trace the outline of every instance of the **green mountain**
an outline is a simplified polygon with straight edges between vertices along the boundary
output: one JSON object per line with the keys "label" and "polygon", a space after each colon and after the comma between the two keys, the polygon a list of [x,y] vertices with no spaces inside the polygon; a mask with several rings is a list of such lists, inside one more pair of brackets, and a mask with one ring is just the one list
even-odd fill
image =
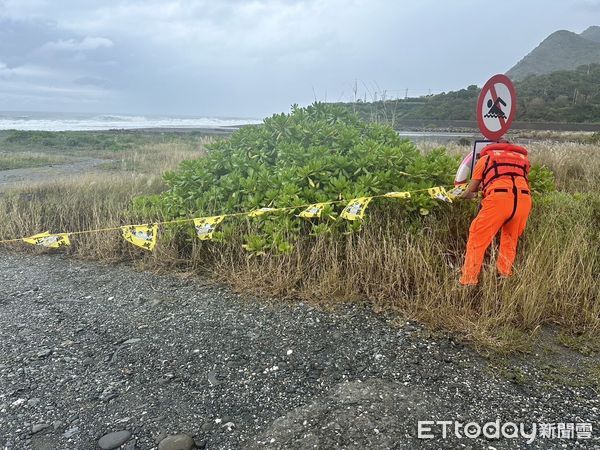
{"label": "green mountain", "polygon": [[592,26],[590,27],[580,34],[580,36],[592,41],[600,43],[600,26]]}
{"label": "green mountain", "polygon": [[572,70],[582,65],[595,64],[600,64],[600,27],[592,26],[580,34],[564,30],[557,31],[549,36],[532,51],[506,73],[513,80],[521,80],[530,75],[540,75],[562,70]]}

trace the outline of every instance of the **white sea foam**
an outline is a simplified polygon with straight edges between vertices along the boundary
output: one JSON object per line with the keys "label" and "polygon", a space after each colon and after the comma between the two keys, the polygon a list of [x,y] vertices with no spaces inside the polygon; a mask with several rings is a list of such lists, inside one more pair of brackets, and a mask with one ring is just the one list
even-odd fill
{"label": "white sea foam", "polygon": [[238,118],[189,117],[143,116],[108,114],[97,115],[89,114],[43,113],[0,113],[0,130],[7,130],[11,129],[22,130],[61,131],[85,131],[119,129],[164,128],[218,128],[260,123],[261,121],[256,119]]}

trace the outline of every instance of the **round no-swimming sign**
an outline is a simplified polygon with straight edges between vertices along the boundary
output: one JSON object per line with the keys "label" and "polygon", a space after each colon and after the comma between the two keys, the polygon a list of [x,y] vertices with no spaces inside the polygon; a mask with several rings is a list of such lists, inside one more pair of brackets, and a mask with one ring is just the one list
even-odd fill
{"label": "round no-swimming sign", "polygon": [[495,141],[501,138],[509,129],[513,121],[516,114],[516,105],[517,105],[515,89],[510,79],[506,75],[498,74],[490,78],[483,87],[478,99],[477,108],[477,115],[478,125],[481,132],[487,139]]}

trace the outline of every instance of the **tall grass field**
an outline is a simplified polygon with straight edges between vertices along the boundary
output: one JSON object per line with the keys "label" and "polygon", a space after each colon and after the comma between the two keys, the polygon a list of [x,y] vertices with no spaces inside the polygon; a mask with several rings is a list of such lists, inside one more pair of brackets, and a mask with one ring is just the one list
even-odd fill
{"label": "tall grass field", "polygon": [[[367,124],[348,113],[320,104],[271,117],[261,126],[243,128],[228,138],[207,138],[199,135],[173,136],[119,136],[82,133],[39,135],[33,132],[5,132],[0,135],[0,168],[27,165],[26,152],[32,152],[32,166],[45,158],[55,162],[70,157],[93,157],[107,160],[95,173],[77,173],[67,178],[9,186],[0,191],[0,239],[19,238],[47,230],[60,232],[111,227],[127,224],[238,212],[263,206],[280,207],[339,199],[340,205],[329,208],[322,219],[308,221],[291,214],[225,220],[212,241],[197,241],[190,226],[162,227],[156,250],[152,254],[131,246],[114,231],[72,237],[72,246],[54,251],[105,262],[134,261],[143,268],[192,271],[228,283],[239,291],[293,301],[301,300],[328,306],[357,301],[398,317],[398,323],[414,318],[434,329],[452,332],[484,349],[506,352],[521,349],[545,327],[557,327],[564,336],[585,336],[594,341],[600,334],[600,149],[595,144],[557,140],[533,140],[528,146],[532,162],[533,211],[520,245],[513,278],[504,281],[495,275],[496,246],[491,246],[479,287],[465,288],[457,284],[470,222],[477,213],[477,201],[455,201],[451,206],[420,195],[410,200],[373,200],[363,221],[351,223],[338,217],[344,201],[360,196],[450,184],[459,159],[470,150],[468,146],[418,144],[401,139],[386,125]],[[48,251],[18,243],[3,247],[28,252]]]}

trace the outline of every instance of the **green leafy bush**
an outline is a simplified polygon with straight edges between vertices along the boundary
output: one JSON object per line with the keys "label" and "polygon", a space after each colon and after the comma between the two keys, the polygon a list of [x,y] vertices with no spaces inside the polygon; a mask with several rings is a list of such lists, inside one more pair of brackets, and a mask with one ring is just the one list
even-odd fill
{"label": "green leafy bush", "polygon": [[531,168],[530,174],[529,175],[530,185],[534,193],[539,193],[552,192],[556,190],[555,179],[554,173],[548,168],[542,165],[537,165],[533,164]]}
{"label": "green leafy bush", "polygon": [[[318,103],[305,108],[293,107],[291,114],[278,114],[264,120],[262,125],[245,127],[234,133],[230,139],[218,141],[208,146],[208,154],[203,158],[183,162],[177,171],[164,175],[169,190],[161,195],[136,199],[135,208],[146,216],[170,219],[244,212],[264,207],[290,207],[330,201],[348,201],[357,197],[376,195],[392,191],[412,191],[440,185],[451,185],[458,164],[456,158],[449,155],[441,147],[422,155],[412,142],[402,138],[388,125],[365,122],[346,110],[329,104]],[[254,229],[246,241],[246,249],[256,252],[271,250],[288,252],[295,237],[301,234],[321,235],[336,231],[345,232],[357,230],[361,224],[335,220],[344,205],[340,203],[326,210],[321,220],[307,221],[288,213],[273,213],[252,219]],[[378,200],[373,207],[377,208],[386,202],[415,216],[424,215],[443,205],[424,195],[417,195],[409,200]],[[221,229],[226,235],[236,232],[225,224]]]}
{"label": "green leafy bush", "polygon": [[[390,126],[363,122],[354,115],[338,107],[318,103],[305,108],[293,107],[291,114],[278,114],[264,120],[262,125],[245,127],[237,131],[227,140],[221,140],[209,145],[207,156],[182,163],[179,170],[165,175],[168,191],[159,196],[139,198],[135,205],[138,210],[151,215],[167,218],[192,217],[247,211],[263,207],[288,207],[328,201],[346,200],[398,190],[414,190],[439,185],[450,185],[457,166],[457,160],[440,148],[422,156],[412,142],[400,138]],[[307,221],[288,214],[283,215],[271,214],[256,219],[261,239],[251,236],[248,240],[248,248],[258,251],[269,247],[286,251],[290,235],[298,234]],[[337,227],[358,226],[331,220],[340,212],[341,206],[326,211],[326,219],[310,225],[309,233],[323,234]],[[410,200],[409,210],[430,209],[437,205],[424,195]],[[286,236],[279,237],[283,230]]]}

